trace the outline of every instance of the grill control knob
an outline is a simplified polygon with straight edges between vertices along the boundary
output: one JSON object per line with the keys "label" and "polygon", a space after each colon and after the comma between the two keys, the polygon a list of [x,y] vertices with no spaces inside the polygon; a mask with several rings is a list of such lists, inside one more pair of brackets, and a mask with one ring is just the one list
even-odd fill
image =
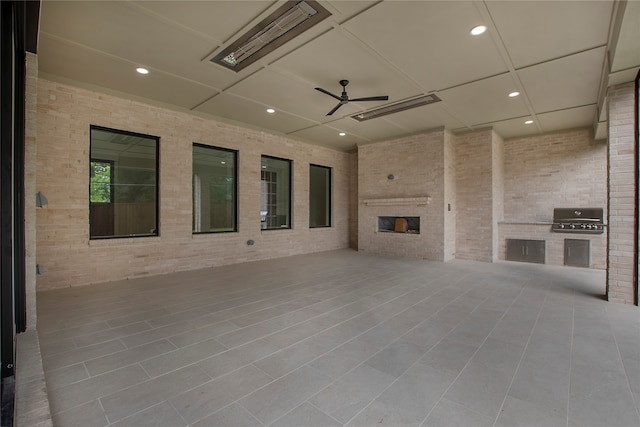
{"label": "grill control knob", "polygon": [[569,227],[571,229],[575,229],[575,225],[574,224],[570,224]]}
{"label": "grill control knob", "polygon": [[587,228],[586,224],[580,224],[580,228],[582,229],[586,229]]}

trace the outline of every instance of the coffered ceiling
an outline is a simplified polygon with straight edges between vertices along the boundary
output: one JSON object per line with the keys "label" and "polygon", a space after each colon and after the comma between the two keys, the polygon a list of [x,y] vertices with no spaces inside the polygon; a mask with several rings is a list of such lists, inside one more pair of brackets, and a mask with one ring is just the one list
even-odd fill
{"label": "coffered ceiling", "polygon": [[[188,111],[346,151],[360,144],[403,136],[442,126],[456,133],[492,126],[504,139],[584,126],[593,126],[597,139],[606,137],[605,87],[634,80],[640,65],[640,2],[594,1],[318,1],[332,16],[237,73],[209,60],[282,5],[285,1],[42,1],[38,52],[40,76]],[[442,101],[362,122],[355,121],[352,115],[427,94],[435,94]],[[313,89],[318,86],[340,95],[340,79],[350,80],[347,90],[351,98],[388,94],[389,101],[349,102],[331,116],[325,115],[337,104],[336,100]],[[488,31],[476,37],[468,32],[477,25],[485,25]],[[137,66],[149,69],[148,76],[135,73]],[[520,96],[507,96],[517,90]]]}

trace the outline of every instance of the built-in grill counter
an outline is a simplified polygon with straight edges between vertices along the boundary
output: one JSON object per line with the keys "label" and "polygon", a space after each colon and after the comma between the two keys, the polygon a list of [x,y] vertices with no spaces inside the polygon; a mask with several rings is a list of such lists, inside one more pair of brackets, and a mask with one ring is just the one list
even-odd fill
{"label": "built-in grill counter", "polygon": [[498,223],[500,244],[499,253],[499,259],[514,261],[540,263],[600,269],[606,268],[606,234],[605,213],[603,208],[563,208],[553,208],[549,213],[548,220],[540,217],[538,221],[503,221]]}
{"label": "built-in grill counter", "polygon": [[585,234],[603,234],[605,229],[604,218],[604,208],[555,208],[553,216],[552,231],[555,232]]}

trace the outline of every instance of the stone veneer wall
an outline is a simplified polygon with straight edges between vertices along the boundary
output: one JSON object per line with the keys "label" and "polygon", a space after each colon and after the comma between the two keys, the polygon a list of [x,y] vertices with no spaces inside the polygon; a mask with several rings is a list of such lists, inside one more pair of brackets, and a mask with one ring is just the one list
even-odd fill
{"label": "stone veneer wall", "polygon": [[[223,265],[348,247],[349,241],[349,211],[350,161],[349,154],[188,114],[40,79],[38,83],[37,128],[37,169],[36,186],[48,199],[48,206],[36,210],[37,262],[44,267],[44,274],[38,276],[38,290],[42,290]],[[160,236],[154,237],[89,240],[88,213],[89,125],[94,125],[160,136],[159,224]],[[191,181],[192,146],[193,142],[239,150],[239,233],[193,235]],[[260,191],[260,158],[262,154],[293,159],[293,229],[261,231],[259,217]],[[308,225],[308,179],[310,162],[331,167],[333,176],[333,227],[310,229]],[[254,247],[245,244],[250,238],[255,241]]]}
{"label": "stone veneer wall", "polygon": [[609,190],[608,204],[609,242],[607,281],[607,296],[609,301],[634,304],[635,249],[636,245],[634,231],[635,219],[636,181],[636,154],[635,126],[636,122],[634,101],[635,97],[635,85],[632,83],[609,88],[608,99],[609,151],[608,149],[609,166],[608,170]]}
{"label": "stone veneer wall", "polygon": [[[449,258],[445,253],[445,188],[446,184],[445,175],[445,130],[439,129],[426,133],[362,146],[358,147],[358,250],[417,259],[445,260]],[[377,216],[420,216],[421,234],[387,233],[377,231]],[[425,205],[407,203],[405,199],[429,197],[429,203]],[[375,204],[376,199],[388,200],[384,205]],[[388,179],[388,175],[394,175],[396,179]]]}
{"label": "stone veneer wall", "polygon": [[564,265],[564,239],[584,239],[591,241],[591,268],[603,269],[606,267],[606,233],[602,235],[556,233],[550,232],[554,207],[602,207],[606,209],[607,188],[606,169],[606,144],[593,142],[590,129],[579,129],[549,134],[512,139],[504,142],[504,221],[499,224],[499,259],[505,259],[505,243],[508,238],[546,240],[546,264]]}

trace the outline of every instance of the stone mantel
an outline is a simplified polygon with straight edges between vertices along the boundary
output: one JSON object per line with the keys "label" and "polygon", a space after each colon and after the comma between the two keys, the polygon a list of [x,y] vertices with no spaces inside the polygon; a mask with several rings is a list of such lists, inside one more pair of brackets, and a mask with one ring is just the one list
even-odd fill
{"label": "stone mantel", "polygon": [[422,197],[393,198],[386,198],[366,199],[362,200],[362,203],[368,206],[423,206],[428,205],[431,201],[431,196],[424,196]]}

